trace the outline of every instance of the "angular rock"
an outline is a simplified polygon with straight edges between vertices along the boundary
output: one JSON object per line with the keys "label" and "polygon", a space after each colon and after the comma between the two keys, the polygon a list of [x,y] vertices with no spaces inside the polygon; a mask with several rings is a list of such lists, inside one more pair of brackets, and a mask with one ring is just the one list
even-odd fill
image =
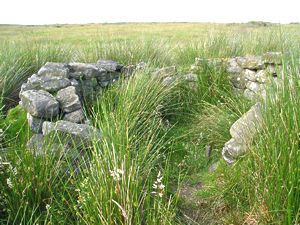
{"label": "angular rock", "polygon": [[268,53],[263,54],[262,59],[265,62],[263,63],[270,64],[274,64],[281,65],[282,63],[282,53],[280,52],[266,52]]}
{"label": "angular rock", "polygon": [[25,88],[29,88],[30,86],[30,89],[40,90],[41,89],[50,92],[54,92],[71,85],[71,83],[69,79],[62,77],[57,76],[53,77],[49,76],[38,76],[35,74],[33,74],[29,79],[28,77],[27,87]]}
{"label": "angular rock", "polygon": [[106,69],[100,68],[96,65],[98,64],[94,64],[90,63],[89,64],[85,63],[70,63],[71,70],[70,77],[77,79],[83,78],[86,79],[95,78],[99,77],[103,74],[107,73]]}
{"label": "angular rock", "polygon": [[59,104],[51,94],[45,91],[41,90],[29,90],[21,93],[20,96],[22,104],[23,107],[33,116],[35,116],[41,118],[50,119],[56,116],[59,112]]}
{"label": "angular rock", "polygon": [[47,62],[38,72],[38,76],[57,76],[67,78],[69,77],[70,68],[67,64],[63,63],[61,63]]}
{"label": "angular rock", "polygon": [[244,76],[247,80],[255,82],[256,80],[256,72],[252,70],[246,69],[241,73],[243,73],[242,76]]}
{"label": "angular rock", "polygon": [[229,60],[228,63],[227,71],[230,73],[239,74],[242,72],[242,69],[238,64],[236,60],[236,58],[233,58]]}
{"label": "angular rock", "polygon": [[30,129],[36,133],[42,133],[42,125],[45,120],[41,118],[35,117],[31,115],[28,112],[27,114],[27,118],[29,125]]}
{"label": "angular rock", "polygon": [[41,134],[34,134],[30,139],[27,144],[27,147],[33,154],[37,155],[41,155],[44,149],[44,136]]}
{"label": "angular rock", "polygon": [[43,134],[44,136],[48,135],[57,134],[61,140],[65,140],[69,145],[75,144],[76,147],[81,148],[87,147],[84,145],[90,144],[94,141],[99,141],[101,138],[101,134],[99,130],[94,127],[85,124],[81,124],[73,123],[68,121],[60,120],[55,123],[46,121],[43,124],[43,129],[42,127]]}
{"label": "angular rock", "polygon": [[46,138],[41,134],[34,134],[30,139],[27,144],[27,148],[36,156],[41,156],[47,154],[55,155],[59,157],[59,158],[66,157],[70,158],[74,160],[77,158],[77,152],[71,149],[67,144],[59,143],[54,142],[54,140],[50,138]]}
{"label": "angular rock", "polygon": [[118,71],[116,72],[121,72],[121,70],[123,67],[123,65],[111,60],[99,59],[97,62],[97,66],[106,70],[107,71],[114,72]]}
{"label": "angular rock", "polygon": [[226,142],[224,147],[222,150],[222,155],[224,159],[227,163],[233,163],[236,158],[246,151],[246,147],[244,143],[241,143],[237,141],[233,138]]}
{"label": "angular rock", "polygon": [[79,97],[76,92],[76,88],[73,86],[69,86],[69,87],[62,89],[59,91],[58,92],[56,98],[59,103],[60,103],[60,108],[64,111],[62,112],[68,113],[73,112],[79,109],[81,109],[81,105]]}
{"label": "angular rock", "polygon": [[261,84],[257,82],[248,81],[246,86],[247,88],[248,89],[253,92],[257,94],[259,94],[264,90],[265,90],[264,86]]}
{"label": "angular rock", "polygon": [[259,70],[255,75],[256,80],[255,78],[255,80],[259,83],[266,83],[264,82],[269,81],[269,77],[271,77],[269,73],[265,70]]}
{"label": "angular rock", "polygon": [[76,79],[72,78],[70,79],[69,79],[71,83],[72,86],[77,87],[78,87],[79,83]]}
{"label": "angular rock", "polygon": [[95,93],[96,89],[97,91],[98,81],[95,79],[97,78],[93,78],[88,80],[83,80],[79,81],[79,85],[81,89],[81,92],[83,100],[86,98],[92,97]]}
{"label": "angular rock", "polygon": [[246,58],[242,57],[238,57],[236,58],[238,65],[242,67],[244,69],[252,69],[256,70],[259,69],[263,69],[264,67],[264,63],[261,56],[256,56],[258,57],[253,56],[253,57]]}
{"label": "angular rock", "polygon": [[257,96],[257,94],[252,91],[248,89],[245,89],[244,93],[243,93],[245,97],[251,100],[256,100]]}
{"label": "angular rock", "polygon": [[80,123],[84,121],[85,117],[82,109],[80,109],[73,112],[69,113],[68,113],[64,115],[63,120],[69,121],[75,123]]}
{"label": "angular rock", "polygon": [[239,143],[249,143],[254,136],[261,127],[262,120],[261,109],[260,103],[256,103],[255,105],[251,107],[251,109],[247,112],[239,119],[234,123],[230,129],[230,133],[233,138],[234,139]]}
{"label": "angular rock", "polygon": [[244,75],[243,76],[243,72],[242,74],[238,74],[234,73],[235,74],[231,74],[230,78],[230,82],[234,85],[233,86],[239,89],[245,89],[246,87],[247,80],[246,79]]}

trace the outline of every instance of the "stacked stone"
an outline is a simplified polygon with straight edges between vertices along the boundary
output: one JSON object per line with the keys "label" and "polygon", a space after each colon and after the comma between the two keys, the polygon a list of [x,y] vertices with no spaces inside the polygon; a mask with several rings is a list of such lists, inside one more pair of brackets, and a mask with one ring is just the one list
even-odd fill
{"label": "stacked stone", "polygon": [[[55,133],[60,135],[60,142],[64,137],[63,150],[66,152],[74,143],[78,149],[83,149],[85,144],[89,143],[93,140],[99,140],[101,137],[100,131],[88,124],[83,111],[83,104],[85,99],[91,97],[96,94],[99,89],[107,86],[118,79],[120,76],[123,65],[113,61],[100,59],[95,63],[69,63],[71,64],[47,62],[36,74],[34,74],[23,84],[19,95],[21,100],[20,104],[25,108],[27,112],[30,129],[36,133],[30,140],[28,144],[29,148],[37,154],[41,154],[45,152],[45,147],[48,148],[50,146],[44,146],[46,136],[50,137]],[[60,144],[54,143],[52,143],[51,151],[58,151]]]}
{"label": "stacked stone", "polygon": [[[200,65],[204,63],[210,66],[220,66],[225,68],[229,74],[229,78],[233,86],[239,90],[243,91],[244,95],[251,100],[259,101],[261,97],[265,100],[266,94],[266,89],[265,85],[269,83],[273,79],[276,83],[277,79],[277,72],[282,72],[282,53],[278,52],[268,52],[261,56],[256,56],[248,55],[244,57],[238,57],[227,59],[215,59],[207,60],[199,58],[196,58],[195,63],[191,68],[191,70],[196,70],[201,69]],[[222,152],[223,157],[226,162],[231,163],[243,153],[244,153],[249,145],[262,127],[262,118],[261,111],[264,101],[257,103],[247,112],[233,124],[230,129],[231,139],[227,142],[226,142]]]}
{"label": "stacked stone", "polygon": [[87,64],[83,63],[72,63],[68,64],[62,63],[54,63],[48,62],[39,70],[37,74],[33,74],[21,88],[20,97],[22,106],[28,111],[28,119],[31,130],[37,133],[42,133],[42,125],[44,121],[56,121],[60,119],[74,123],[80,124],[86,122],[82,107],[85,98],[90,97],[96,93],[100,88],[105,87],[119,78],[123,66],[116,62],[108,60],[98,60],[98,63],[91,63]]}
{"label": "stacked stone", "polygon": [[229,74],[229,78],[234,87],[242,91],[247,98],[254,100],[260,97],[265,97],[265,83],[271,82],[269,81],[277,76],[277,72],[282,70],[281,63],[282,65],[282,54],[279,52],[268,52],[261,56],[256,56],[248,55],[244,57],[238,57],[227,59],[219,59],[207,60],[199,58],[196,58],[195,63],[191,68],[193,70],[199,69],[199,67],[202,63],[206,63],[210,66],[225,66],[225,68]]}

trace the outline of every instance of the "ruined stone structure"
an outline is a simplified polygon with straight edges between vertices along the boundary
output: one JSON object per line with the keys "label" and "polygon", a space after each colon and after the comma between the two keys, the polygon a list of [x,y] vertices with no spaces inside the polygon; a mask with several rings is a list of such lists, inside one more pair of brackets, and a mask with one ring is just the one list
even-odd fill
{"label": "ruined stone structure", "polygon": [[276,83],[277,81],[277,75],[282,72],[282,54],[279,52],[268,52],[261,56],[255,56],[249,55],[245,57],[238,57],[227,59],[220,59],[208,60],[196,58],[195,63],[191,68],[191,70],[195,70],[203,63],[214,66],[221,66],[225,68],[229,75],[230,83],[238,90],[243,92],[244,96],[256,102],[257,102],[254,106],[232,125],[230,129],[230,133],[232,137],[225,145],[222,151],[223,158],[226,162],[231,163],[243,153],[247,150],[247,148],[262,127],[262,109],[266,95],[266,88],[272,81]]}
{"label": "ruined stone structure", "polygon": [[[126,77],[146,67],[146,63],[141,63],[137,65],[131,65],[126,67],[114,61],[101,59],[96,63],[72,63],[68,64],[62,63],[46,63],[38,72],[30,77],[27,82],[22,85],[20,94],[21,104],[28,113],[28,121],[31,129],[36,133],[29,142],[29,148],[38,148],[38,152],[45,136],[54,132],[68,135],[77,140],[87,142],[94,138],[101,139],[100,131],[90,125],[84,114],[83,109],[84,100],[98,94],[100,89],[108,86],[117,80],[122,76]],[[237,121],[233,125],[230,130],[231,138],[225,145],[223,149],[223,158],[230,163],[247,149],[247,145],[250,143],[261,127],[262,120],[261,109],[266,92],[266,86],[272,79],[276,81],[278,72],[282,70],[281,66],[282,54],[278,52],[269,52],[261,56],[254,56],[238,57],[227,59],[217,59],[209,60],[196,58],[195,63],[191,68],[192,73],[187,74],[177,73],[176,68],[174,66],[151,70],[149,74],[160,79],[164,85],[170,85],[178,79],[183,79],[189,82],[191,87],[195,87],[197,79],[197,75],[192,72],[196,69],[201,69],[203,62],[209,66],[221,66],[226,69],[229,75],[229,80],[236,89],[243,92],[246,97],[257,102],[254,106]]]}

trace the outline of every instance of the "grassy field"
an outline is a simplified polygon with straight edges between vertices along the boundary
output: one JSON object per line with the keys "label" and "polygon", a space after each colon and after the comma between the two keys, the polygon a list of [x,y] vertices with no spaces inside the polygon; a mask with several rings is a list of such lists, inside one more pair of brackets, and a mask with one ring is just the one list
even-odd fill
{"label": "grassy field", "polygon": [[[251,22],[243,24],[175,23],[138,23],[26,26],[0,26],[0,212],[0,224],[289,224],[300,224],[300,200],[299,99],[300,24],[280,25]],[[284,84],[281,89],[270,88],[264,118],[265,130],[253,144],[250,151],[233,165],[226,165],[221,159],[221,151],[226,141],[230,139],[229,129],[234,122],[254,104],[233,91],[225,71],[220,68],[202,68],[196,72],[198,77],[197,88],[191,88],[186,81],[179,81],[167,87],[144,71],[125,81],[121,80],[101,93],[101,98],[86,107],[87,115],[95,126],[101,130],[103,137],[102,141],[95,140],[87,156],[80,159],[83,168],[80,174],[73,171],[72,162],[49,153],[36,157],[27,149],[26,144],[32,134],[28,127],[24,110],[15,106],[19,103],[18,95],[21,84],[47,62],[96,62],[99,58],[115,60],[125,65],[147,62],[150,68],[176,65],[178,71],[188,72],[196,57],[215,58],[242,56],[249,54],[260,55],[268,51],[290,52],[283,59],[285,69],[281,79]],[[213,145],[212,158],[206,159],[205,154],[207,145]],[[208,168],[219,160],[219,166],[213,174],[209,173]],[[179,192],[180,187],[193,195]],[[51,152],[51,140],[48,147]]]}

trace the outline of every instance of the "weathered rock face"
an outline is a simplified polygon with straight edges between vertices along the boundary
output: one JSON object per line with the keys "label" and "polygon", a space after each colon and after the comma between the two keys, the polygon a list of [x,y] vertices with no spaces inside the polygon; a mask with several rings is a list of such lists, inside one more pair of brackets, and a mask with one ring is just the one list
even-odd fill
{"label": "weathered rock face", "polygon": [[256,56],[258,57],[252,56],[254,57],[243,58],[245,57],[237,57],[237,63],[241,68],[246,69],[253,69],[251,70],[263,69],[264,67],[264,63],[261,56]]}
{"label": "weathered rock face", "polygon": [[69,143],[71,145],[75,143],[76,147],[82,147],[84,145],[92,143],[93,141],[97,141],[101,139],[101,134],[99,130],[89,125],[83,124],[78,124],[67,121],[61,120],[55,123],[46,121],[43,124],[42,131],[44,136],[48,135],[55,134],[59,135],[61,139],[63,139]]}
{"label": "weathered rock face", "polygon": [[250,99],[255,101],[262,97],[264,97],[266,93],[265,86],[277,77],[277,73],[282,71],[281,62],[282,64],[282,53],[278,52],[268,52],[261,56],[256,56],[248,55],[244,57],[238,57],[227,59],[206,59],[196,58],[195,63],[191,68],[192,71],[200,68],[202,64],[212,65],[215,66],[215,65],[224,67],[228,73],[229,79],[234,87],[244,92],[244,96]]}
{"label": "weathered rock face", "polygon": [[230,130],[230,133],[232,137],[225,145],[223,149],[223,158],[230,163],[236,158],[246,151],[248,146],[259,130],[263,129],[261,126],[262,121],[261,108],[263,107],[263,103],[266,96],[266,86],[273,82],[277,85],[277,74],[282,72],[282,53],[278,52],[268,52],[261,56],[256,56],[248,55],[244,57],[237,57],[229,59],[207,59],[195,58],[195,64],[191,66],[191,70],[198,70],[203,64],[224,66],[229,76],[230,81],[237,92],[243,92],[244,96],[254,101],[262,101],[254,105],[250,110],[234,123]]}
{"label": "weathered rock face", "polygon": [[84,114],[82,110],[82,104],[86,98],[97,95],[101,87],[106,87],[117,80],[120,77],[123,65],[110,60],[98,60],[98,63],[72,63],[68,64],[64,63],[58,63],[48,62],[39,70],[37,74],[34,74],[23,84],[19,95],[23,106],[29,114],[28,121],[31,129],[37,133],[41,133],[41,124],[44,120],[55,121],[59,115],[59,117],[74,123],[81,123],[85,121]]}
{"label": "weathered rock face", "polygon": [[233,124],[230,130],[230,133],[232,137],[225,145],[222,152],[224,158],[227,162],[231,163],[240,155],[246,151],[247,146],[251,143],[253,139],[256,135],[262,128],[262,124],[261,103],[257,103],[238,120]]}
{"label": "weathered rock face", "polygon": [[60,77],[69,78],[70,66],[64,63],[59,63],[47,62],[38,72],[38,76],[51,76]]}
{"label": "weathered rock face", "polygon": [[32,116],[31,114],[27,113],[27,118],[29,125],[30,129],[36,133],[42,133],[42,125],[44,121],[44,119]]}
{"label": "weathered rock face", "polygon": [[110,60],[100,59],[97,62],[97,66],[99,66],[101,68],[105,69],[106,71],[115,72],[121,72],[121,70],[123,67],[123,65],[116,62]]}
{"label": "weathered rock face", "polygon": [[57,92],[56,100],[60,103],[60,107],[63,112],[68,113],[73,112],[77,110],[81,109],[81,105],[79,97],[76,92],[76,88],[72,86],[65,88]]}
{"label": "weathered rock face", "polygon": [[85,117],[82,109],[79,109],[73,112],[69,113],[68,113],[64,115],[63,120],[64,120],[75,123],[82,123],[85,119]]}
{"label": "weathered rock face", "polygon": [[75,63],[70,63],[71,70],[70,77],[77,79],[84,79],[97,78],[104,75],[107,71],[104,69],[97,67],[97,65],[95,64],[76,63]]}
{"label": "weathered rock face", "polygon": [[41,118],[50,119],[58,115],[59,111],[59,104],[53,96],[49,93],[45,91],[41,90],[29,90],[21,93],[21,98],[22,106],[33,116]]}
{"label": "weathered rock face", "polygon": [[42,76],[38,76],[35,74],[34,74],[29,78],[27,83],[22,85],[21,93],[22,91],[31,90],[44,90],[50,92],[54,92],[71,85],[71,83],[69,79],[62,77],[58,76],[56,77]]}

